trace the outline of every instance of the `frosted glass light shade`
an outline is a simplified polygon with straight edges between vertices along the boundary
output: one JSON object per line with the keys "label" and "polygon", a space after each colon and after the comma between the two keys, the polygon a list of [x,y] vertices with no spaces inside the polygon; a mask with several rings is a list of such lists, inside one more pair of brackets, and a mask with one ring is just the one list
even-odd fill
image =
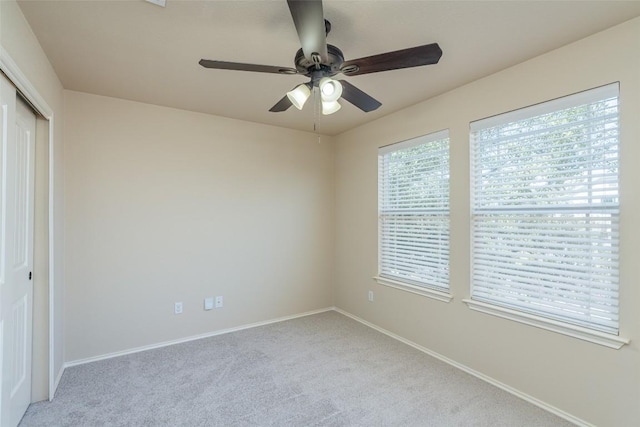
{"label": "frosted glass light shade", "polygon": [[303,106],[307,100],[310,96],[310,91],[309,87],[305,84],[301,84],[291,91],[287,92],[287,96],[291,102],[297,109],[302,110]]}
{"label": "frosted glass light shade", "polygon": [[340,97],[342,93],[342,86],[339,81],[332,79],[328,77],[323,77],[319,83],[322,101],[327,102],[333,102],[337,101]]}
{"label": "frosted glass light shade", "polygon": [[322,114],[325,115],[329,115],[334,113],[340,110],[341,106],[337,101],[333,101],[329,102],[322,101]]}

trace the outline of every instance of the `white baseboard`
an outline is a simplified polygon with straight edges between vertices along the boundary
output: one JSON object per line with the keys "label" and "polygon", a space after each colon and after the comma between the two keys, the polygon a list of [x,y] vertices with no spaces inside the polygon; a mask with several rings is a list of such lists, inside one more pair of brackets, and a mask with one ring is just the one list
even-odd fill
{"label": "white baseboard", "polygon": [[60,375],[61,376],[64,369],[70,367],[112,358],[126,355],[173,345],[215,336],[252,328],[294,319],[334,310],[334,306],[325,308],[273,319],[221,330],[211,332],[163,342],[129,349],[92,357],[70,361],[65,363]]}
{"label": "white baseboard", "polygon": [[595,426],[564,411],[538,399],[471,368],[446,357],[440,354],[402,337],[380,327],[339,308],[333,307],[334,310],[388,336],[412,347],[433,357],[480,379],[509,393],[541,408],[581,427],[595,427]]}

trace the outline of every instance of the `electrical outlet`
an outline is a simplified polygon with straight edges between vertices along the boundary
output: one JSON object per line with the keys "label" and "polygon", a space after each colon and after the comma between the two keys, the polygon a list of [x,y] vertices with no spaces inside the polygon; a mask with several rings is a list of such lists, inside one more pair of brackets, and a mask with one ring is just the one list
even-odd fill
{"label": "electrical outlet", "polygon": [[213,309],[214,305],[214,298],[212,297],[208,297],[204,299],[204,310],[209,310]]}
{"label": "electrical outlet", "polygon": [[370,290],[368,292],[368,298],[369,302],[373,302],[374,301],[374,297],[373,292],[374,291]]}
{"label": "electrical outlet", "polygon": [[182,314],[183,310],[183,303],[181,302],[176,302],[174,306],[174,313],[177,314]]}
{"label": "electrical outlet", "polygon": [[215,308],[222,308],[223,306],[223,296],[217,296],[215,299]]}

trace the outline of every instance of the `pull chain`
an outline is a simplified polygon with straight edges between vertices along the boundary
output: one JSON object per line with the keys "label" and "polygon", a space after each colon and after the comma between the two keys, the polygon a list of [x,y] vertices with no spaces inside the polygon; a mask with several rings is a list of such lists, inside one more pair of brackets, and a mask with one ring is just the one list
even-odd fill
{"label": "pull chain", "polygon": [[313,129],[316,134],[318,139],[318,143],[320,143],[319,124],[320,126],[320,103],[319,88],[314,86],[313,89],[313,93],[314,115],[314,125]]}

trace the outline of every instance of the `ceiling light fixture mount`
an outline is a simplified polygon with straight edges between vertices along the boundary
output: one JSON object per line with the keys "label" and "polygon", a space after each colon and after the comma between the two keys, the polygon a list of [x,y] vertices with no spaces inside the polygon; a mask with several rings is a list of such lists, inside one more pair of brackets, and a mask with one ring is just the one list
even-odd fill
{"label": "ceiling light fixture mount", "polygon": [[145,0],[148,2],[161,7],[166,7],[166,0]]}

